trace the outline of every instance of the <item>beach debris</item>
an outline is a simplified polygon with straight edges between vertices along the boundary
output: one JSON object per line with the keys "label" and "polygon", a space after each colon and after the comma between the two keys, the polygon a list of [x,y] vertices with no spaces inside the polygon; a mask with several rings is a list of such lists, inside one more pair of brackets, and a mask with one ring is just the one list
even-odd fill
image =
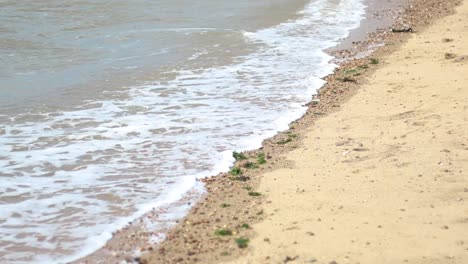
{"label": "beach debris", "polygon": [[455,58],[454,61],[455,62],[460,62],[465,61],[468,57],[468,56],[459,56]]}
{"label": "beach debris", "polygon": [[307,104],[306,105],[306,106],[315,105],[317,105],[320,101],[320,99],[316,97],[315,97]]}
{"label": "beach debris", "polygon": [[249,193],[248,191],[248,195],[251,196],[257,197],[263,195],[261,193],[257,192],[250,191]]}
{"label": "beach debris", "polygon": [[146,264],[147,262],[143,260],[139,257],[136,257],[133,259],[134,263],[142,264]]}
{"label": "beach debris", "polygon": [[456,57],[457,57],[457,55],[453,53],[448,53],[448,52],[444,54],[445,59],[452,59]]}
{"label": "beach debris", "polygon": [[143,260],[139,257],[126,257],[125,259],[125,263],[142,264],[146,264],[147,262]]}
{"label": "beach debris", "polygon": [[413,29],[410,27],[408,26],[404,26],[400,28],[392,28],[391,32],[392,31],[394,33],[409,33],[413,32]]}
{"label": "beach debris", "polygon": [[235,181],[239,181],[244,182],[250,180],[250,177],[245,176],[241,175],[239,176],[231,177],[230,179]]}
{"label": "beach debris", "polygon": [[298,187],[297,186],[296,193],[300,194],[298,193],[304,193],[305,191],[305,189],[302,189]]}
{"label": "beach debris", "polygon": [[288,256],[283,260],[283,263],[287,263],[295,260],[299,258],[299,256],[292,257]]}
{"label": "beach debris", "polygon": [[370,151],[368,150],[370,149],[360,147],[358,148],[354,148],[353,151],[360,152]]}

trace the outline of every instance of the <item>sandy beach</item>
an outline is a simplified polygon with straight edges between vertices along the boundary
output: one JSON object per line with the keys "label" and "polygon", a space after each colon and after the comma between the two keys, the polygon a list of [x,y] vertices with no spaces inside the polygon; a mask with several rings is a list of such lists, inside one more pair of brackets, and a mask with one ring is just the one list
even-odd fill
{"label": "sandy beach", "polygon": [[266,194],[268,202],[261,205],[267,216],[265,220],[253,226],[256,233],[246,256],[232,263],[284,263],[289,261],[300,263],[415,263],[468,263],[468,173],[468,133],[468,23],[468,4],[466,0],[456,14],[440,20],[422,32],[418,32],[396,52],[381,59],[382,65],[340,110],[317,121],[309,130],[303,143],[285,157],[293,164],[291,168],[278,169],[264,175],[257,191]]}
{"label": "sandy beach", "polygon": [[[243,169],[242,179],[227,175],[207,180],[209,194],[176,229],[170,232],[166,241],[140,261],[148,263],[220,263],[468,263],[468,188],[467,181],[468,159],[468,102],[468,23],[468,4],[465,0],[453,14],[438,20],[428,27],[414,32],[408,39],[399,36],[390,40],[377,59],[356,60],[334,75],[320,95],[321,101],[317,106],[313,104],[308,115],[292,125],[292,129],[266,142],[262,150],[245,154],[249,161],[238,161],[238,167],[243,168],[256,161],[259,151],[265,155],[268,164],[251,170]],[[327,101],[328,110],[320,104]]]}
{"label": "sandy beach", "polygon": [[[329,51],[339,58],[348,58],[377,45],[382,45],[371,56],[347,61],[326,79],[327,83],[310,104],[306,115],[290,125],[290,129],[264,142],[261,149],[240,154],[232,171],[203,180],[208,191],[175,228],[168,229],[166,239],[160,244],[148,243],[151,233],[141,228],[143,222],[152,221],[154,215],[149,214],[121,230],[98,252],[72,263],[112,263],[124,260],[135,263],[441,263],[468,263],[468,187],[467,183],[468,99],[468,3],[464,0],[453,15],[453,6],[459,1],[413,0],[406,12],[401,12],[396,2],[389,2],[388,8],[376,9],[353,35],[358,37],[345,40],[339,48]],[[383,29],[369,25],[384,18],[395,21],[396,28],[412,27],[413,33],[391,33],[387,24]],[[361,38],[371,32],[366,41]]]}

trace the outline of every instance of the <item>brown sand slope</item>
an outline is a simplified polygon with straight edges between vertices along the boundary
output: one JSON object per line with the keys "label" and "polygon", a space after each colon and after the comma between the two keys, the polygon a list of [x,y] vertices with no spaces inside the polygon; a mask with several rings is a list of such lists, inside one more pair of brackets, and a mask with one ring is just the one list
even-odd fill
{"label": "brown sand slope", "polygon": [[357,93],[340,110],[321,119],[311,128],[303,145],[289,154],[287,158],[295,163],[294,168],[276,170],[267,174],[262,180],[259,191],[268,195],[264,210],[267,220],[253,226],[258,235],[252,240],[246,257],[234,261],[238,263],[328,263],[454,263],[468,263],[468,57],[463,59],[462,55],[468,55],[468,2],[464,1],[455,14],[440,20],[423,32],[418,32],[398,51],[381,61],[382,66]]}

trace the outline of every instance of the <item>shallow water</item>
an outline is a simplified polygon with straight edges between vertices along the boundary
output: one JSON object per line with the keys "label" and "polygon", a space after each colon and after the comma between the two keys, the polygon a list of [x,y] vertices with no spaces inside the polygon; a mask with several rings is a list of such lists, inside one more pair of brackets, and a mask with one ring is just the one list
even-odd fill
{"label": "shallow water", "polygon": [[79,256],[101,246],[112,232],[151,209],[169,206],[193,188],[202,188],[195,179],[227,170],[233,161],[231,151],[258,148],[262,140],[286,128],[289,122],[300,117],[305,111],[304,105],[324,82],[320,78],[330,73],[336,66],[328,63],[331,58],[321,51],[334,45],[352,29],[358,26],[365,8],[361,0],[340,0],[289,1],[283,0],[237,1],[118,1],[0,1],[0,51],[2,60],[0,70],[0,258],[8,263],[33,262],[57,262]]}

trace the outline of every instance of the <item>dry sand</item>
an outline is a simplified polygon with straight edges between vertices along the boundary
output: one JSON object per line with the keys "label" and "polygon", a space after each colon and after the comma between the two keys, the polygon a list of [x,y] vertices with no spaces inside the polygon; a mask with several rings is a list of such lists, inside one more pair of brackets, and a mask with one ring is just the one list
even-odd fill
{"label": "dry sand", "polygon": [[255,234],[244,257],[234,260],[233,263],[462,263],[468,263],[468,56],[468,32],[468,1],[464,1],[455,14],[441,19],[423,31],[417,33],[397,51],[381,60],[381,66],[341,109],[320,119],[308,129],[303,144],[285,156],[294,165],[264,174],[257,191],[265,194],[266,202],[262,204],[265,220],[254,225]]}

